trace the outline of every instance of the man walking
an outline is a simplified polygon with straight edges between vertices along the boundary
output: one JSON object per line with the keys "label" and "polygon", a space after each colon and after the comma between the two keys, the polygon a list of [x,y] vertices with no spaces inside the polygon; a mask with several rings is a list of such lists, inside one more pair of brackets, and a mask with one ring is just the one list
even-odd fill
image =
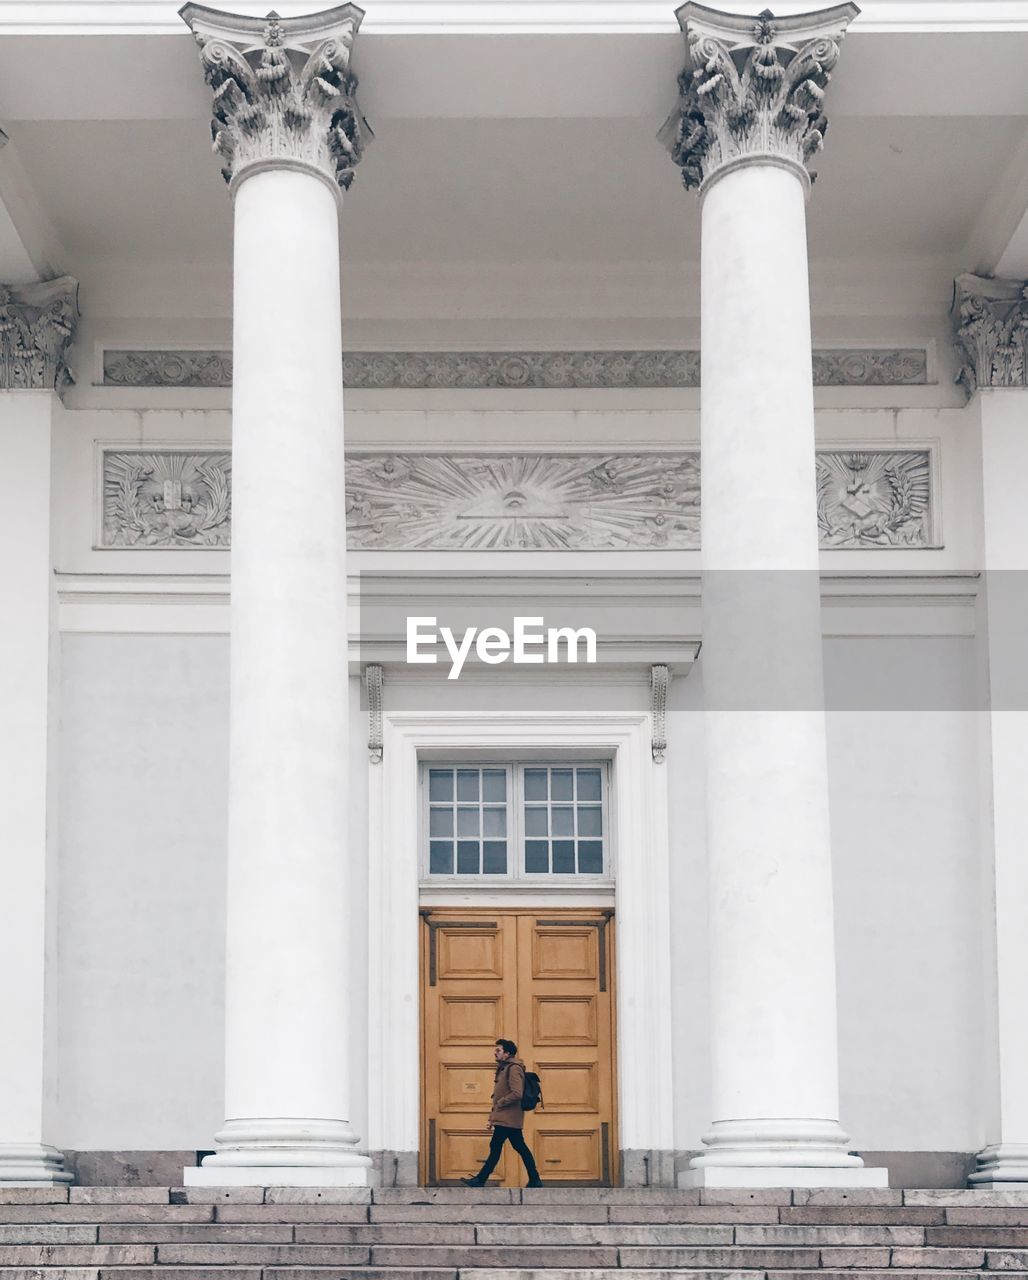
{"label": "man walking", "polygon": [[495,1042],[494,1057],[497,1063],[492,1098],[492,1108],[488,1123],[492,1131],[488,1157],[477,1175],[471,1178],[461,1178],[461,1182],[470,1187],[483,1187],[500,1158],[504,1143],[509,1140],[524,1164],[528,1177],[527,1187],[542,1187],[533,1156],[523,1138],[524,1112],[521,1105],[525,1084],[525,1065],[517,1056],[517,1045],[510,1040],[499,1039]]}

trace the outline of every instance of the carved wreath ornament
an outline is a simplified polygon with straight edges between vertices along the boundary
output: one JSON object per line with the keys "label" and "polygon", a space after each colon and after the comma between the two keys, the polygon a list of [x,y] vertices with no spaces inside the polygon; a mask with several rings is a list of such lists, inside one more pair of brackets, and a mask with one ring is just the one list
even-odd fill
{"label": "carved wreath ornament", "polygon": [[229,547],[231,540],[231,461],[229,453],[140,453],[128,452],[105,454],[104,471],[103,546],[118,547],[160,548]]}
{"label": "carved wreath ornament", "polygon": [[224,19],[228,16],[188,4],[182,13],[199,43],[204,76],[213,93],[211,130],[214,150],[223,160],[222,174],[229,184],[247,168],[269,161],[289,161],[318,171],[346,190],[350,185],[364,148],[366,129],[355,100],[357,81],[349,68],[358,17],[354,15],[334,24],[330,34],[293,29],[300,20],[284,20],[272,11],[258,36],[256,31],[248,39],[211,29],[203,15]]}
{"label": "carved wreath ornament", "polygon": [[679,78],[680,101],[662,133],[687,189],[699,188],[730,162],[749,156],[765,155],[790,160],[804,168],[823,145],[828,122],[824,112],[825,89],[839,57],[844,28],[856,9],[848,4],[810,17],[822,19],[817,26],[795,29],[799,19],[778,21],[769,9],[760,14],[749,31],[712,31],[701,6],[685,5],[679,15],[687,31],[689,64]]}

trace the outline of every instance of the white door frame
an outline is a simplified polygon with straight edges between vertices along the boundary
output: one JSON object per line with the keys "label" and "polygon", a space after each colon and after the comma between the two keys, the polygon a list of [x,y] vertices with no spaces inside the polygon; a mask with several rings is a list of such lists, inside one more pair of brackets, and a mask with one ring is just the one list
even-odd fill
{"label": "white door frame", "polygon": [[420,1041],[418,757],[422,751],[550,749],[608,751],[613,762],[612,809],[618,853],[615,893],[617,992],[618,1127],[623,1151],[673,1150],[669,844],[667,805],[667,765],[653,762],[649,713],[396,713],[383,717],[383,760],[369,768],[369,944],[368,1113],[366,1143],[368,1151],[418,1152],[420,1141]]}

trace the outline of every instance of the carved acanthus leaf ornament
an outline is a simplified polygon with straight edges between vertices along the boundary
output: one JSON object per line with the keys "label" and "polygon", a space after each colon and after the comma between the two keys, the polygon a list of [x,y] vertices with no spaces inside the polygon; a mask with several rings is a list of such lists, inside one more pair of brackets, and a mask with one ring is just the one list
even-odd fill
{"label": "carved acanthus leaf ornament", "polygon": [[960,365],[957,377],[971,396],[980,387],[1023,387],[1028,385],[1028,282],[996,279],[963,274],[956,279],[957,347]]}
{"label": "carved acanthus leaf ornament", "polygon": [[79,318],[77,301],[78,282],[71,277],[65,276],[54,280],[20,285],[0,285],[0,389],[33,389],[58,390],[74,382],[65,359]]}
{"label": "carved acanthus leaf ornament", "polygon": [[679,102],[660,134],[682,172],[685,188],[702,188],[727,168],[747,160],[769,159],[787,163],[813,179],[807,165],[822,146],[827,125],[824,107],[826,87],[840,54],[840,44],[846,28],[859,11],[855,4],[845,3],[814,13],[778,19],[768,9],[756,17],[735,16],[689,2],[676,12],[688,44],[688,64],[679,79]]}
{"label": "carved acanthus leaf ornament", "polygon": [[351,51],[363,11],[350,3],[303,18],[281,18],[272,11],[264,20],[240,17],[189,3],[180,11],[198,43],[204,75],[213,92],[212,129],[213,149],[222,158],[224,179],[233,187],[246,173],[281,163],[319,173],[336,188],[348,189],[370,133],[356,103],[357,80],[350,69]]}

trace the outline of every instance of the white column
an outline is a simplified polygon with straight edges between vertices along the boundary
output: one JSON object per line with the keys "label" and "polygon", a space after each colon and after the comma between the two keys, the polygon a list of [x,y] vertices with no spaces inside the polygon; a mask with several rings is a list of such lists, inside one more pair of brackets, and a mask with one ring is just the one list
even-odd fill
{"label": "white column", "polygon": [[47,1005],[52,1007],[54,974],[52,936],[55,851],[52,826],[53,790],[51,776],[55,723],[51,686],[54,677],[53,576],[51,553],[51,453],[55,416],[61,409],[55,393],[43,391],[0,391],[0,465],[8,479],[4,504],[9,536],[0,543],[0,583],[5,603],[0,631],[0,827],[0,975],[0,1185],[51,1185],[71,1182],[60,1152],[47,1142],[51,1106],[55,1095],[54,1063],[47,1046],[54,1033]]}
{"label": "white column", "polygon": [[963,276],[958,279],[960,327],[958,337],[964,358],[963,379],[974,396],[968,411],[980,433],[981,460],[982,560],[979,645],[988,680],[989,706],[985,736],[983,806],[987,874],[992,873],[987,897],[994,924],[988,937],[990,984],[987,1000],[992,1046],[987,1058],[993,1068],[986,1128],[987,1141],[969,1183],[984,1190],[1028,1186],[1028,934],[1023,923],[1028,894],[1028,800],[1025,789],[1025,764],[1028,753],[1028,513],[1018,480],[1028,473],[1028,377],[1026,367],[1027,281],[1006,282]]}
{"label": "white column", "polygon": [[[886,1185],[886,1170],[866,1170],[839,1124],[834,935],[816,512],[815,449],[805,203],[811,185],[805,162],[819,147],[824,131],[823,92],[856,6],[846,5],[792,19],[733,17],[689,3],[677,12],[691,49],[671,146],[687,187],[698,187],[703,201],[701,284],[701,413],[703,616],[714,1122],[682,1185],[735,1187]],[[746,58],[741,74],[728,52]]]}
{"label": "white column", "polygon": [[[348,705],[343,418],[338,243],[339,187],[348,185],[360,149],[348,55],[360,13],[348,7],[302,19],[256,21],[187,6],[183,14],[196,33],[217,101],[215,126],[235,202],[233,388],[233,510],[226,1035],[226,1123],[216,1137],[217,1152],[185,1175],[188,1184],[364,1185],[370,1163],[350,1125],[348,987],[347,940],[350,913],[347,868]],[[311,59],[329,93],[296,67],[295,54]],[[345,145],[338,134],[341,111],[350,114]]]}
{"label": "white column", "polygon": [[0,632],[0,1185],[59,1186],[72,1180],[52,1134],[56,1095],[56,899],[57,885],[56,768],[58,656],[52,549],[53,513],[51,494],[54,439],[62,407],[54,388],[71,381],[64,357],[78,318],[76,281],[66,277],[43,283],[0,287],[0,468],[6,478],[3,506],[7,535],[0,543],[0,590],[4,596]]}

